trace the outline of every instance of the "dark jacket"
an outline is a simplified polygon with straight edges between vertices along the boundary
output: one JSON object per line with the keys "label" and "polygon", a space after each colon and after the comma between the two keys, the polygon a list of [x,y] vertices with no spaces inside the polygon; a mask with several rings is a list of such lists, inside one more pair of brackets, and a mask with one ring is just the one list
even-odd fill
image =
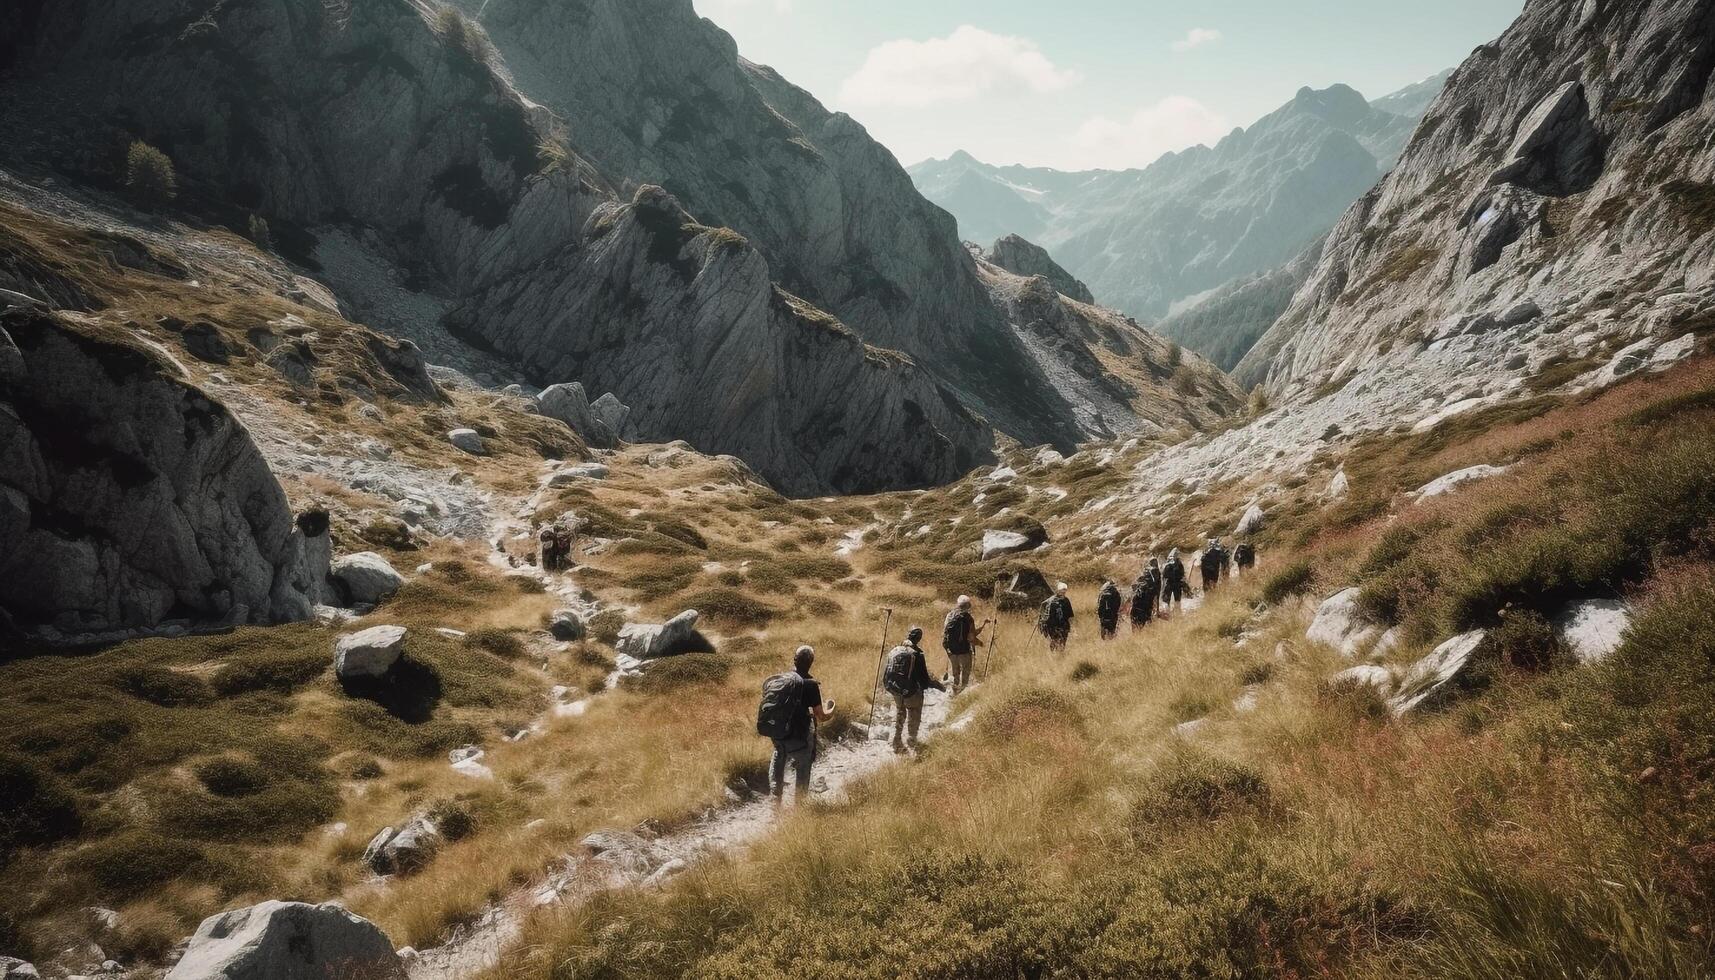
{"label": "dark jacket", "polygon": [[1073,607],[1068,597],[1056,595],[1045,602],[1038,628],[1046,634],[1053,635],[1069,633],[1074,615]]}
{"label": "dark jacket", "polygon": [[1181,559],[1171,558],[1163,567],[1163,585],[1171,585],[1182,583],[1185,579],[1185,568]]}
{"label": "dark jacket", "polygon": [[973,653],[975,642],[975,622],[971,613],[962,609],[954,609],[948,614],[944,630],[944,646],[947,653],[958,655]]}
{"label": "dark jacket", "polygon": [[1123,602],[1122,596],[1116,585],[1109,583],[1103,587],[1098,599],[1097,608],[1098,619],[1105,623],[1114,623],[1118,620]]}

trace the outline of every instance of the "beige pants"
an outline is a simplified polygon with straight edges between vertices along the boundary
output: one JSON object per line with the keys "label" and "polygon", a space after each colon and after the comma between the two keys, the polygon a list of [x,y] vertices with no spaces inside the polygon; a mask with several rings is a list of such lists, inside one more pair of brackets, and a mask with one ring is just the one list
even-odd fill
{"label": "beige pants", "polygon": [[970,684],[975,656],[974,654],[949,654],[951,685],[954,693],[961,691]]}
{"label": "beige pants", "polygon": [[893,696],[896,710],[894,722],[893,746],[902,747],[904,743],[901,737],[903,731],[908,731],[909,744],[916,745],[918,736],[924,703],[924,696],[921,692],[910,697]]}

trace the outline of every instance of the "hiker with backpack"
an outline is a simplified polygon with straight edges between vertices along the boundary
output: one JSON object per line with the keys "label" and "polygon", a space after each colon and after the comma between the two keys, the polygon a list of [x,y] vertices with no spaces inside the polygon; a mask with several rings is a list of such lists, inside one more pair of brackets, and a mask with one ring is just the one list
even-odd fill
{"label": "hiker with backpack", "polygon": [[1166,612],[1180,606],[1186,590],[1186,570],[1176,547],[1170,551],[1167,562],[1162,569],[1162,611]]}
{"label": "hiker with backpack", "polygon": [[1071,602],[1067,595],[1068,587],[1066,583],[1058,582],[1056,589],[1056,594],[1044,602],[1038,620],[1038,629],[1047,639],[1050,652],[1062,652],[1065,648],[1070,636],[1074,614]]}
{"label": "hiker with backpack", "polygon": [[894,648],[885,659],[882,678],[883,684],[894,700],[895,714],[892,747],[896,753],[906,752],[907,742],[901,738],[908,733],[908,744],[911,749],[917,749],[925,692],[929,688],[945,692],[947,687],[930,676],[924,653],[919,645],[924,631],[915,625],[906,634],[906,642]]}
{"label": "hiker with backpack", "polygon": [[1161,573],[1158,560],[1152,556],[1144,570],[1138,577],[1132,586],[1130,620],[1134,631],[1148,625],[1153,619],[1162,589]]}
{"label": "hiker with backpack", "polygon": [[1255,548],[1248,539],[1240,542],[1233,551],[1233,565],[1239,574],[1247,573],[1254,568],[1256,559]]}
{"label": "hiker with backpack", "polygon": [[1200,567],[1204,592],[1208,593],[1220,582],[1222,575],[1230,563],[1230,557],[1218,538],[1211,537],[1200,559]]}
{"label": "hiker with backpack", "polygon": [[1123,599],[1117,585],[1109,578],[1104,583],[1098,597],[1097,606],[1097,613],[1100,635],[1103,640],[1110,640],[1115,637],[1123,603]]}
{"label": "hiker with backpack", "polygon": [[949,659],[949,676],[954,696],[970,685],[975,648],[980,641],[982,631],[993,621],[985,619],[981,625],[977,624],[971,611],[972,601],[969,596],[960,595],[953,610],[949,612],[944,622],[942,644]]}
{"label": "hiker with backpack", "polygon": [[793,671],[771,677],[764,683],[757,724],[758,733],[772,740],[774,749],[770,766],[769,786],[776,807],[783,802],[785,771],[789,763],[794,769],[794,802],[801,802],[810,788],[812,767],[816,757],[817,725],[830,717],[836,706],[832,698],[823,703],[819,682],[810,675],[815,655],[812,647],[805,645],[795,650]]}

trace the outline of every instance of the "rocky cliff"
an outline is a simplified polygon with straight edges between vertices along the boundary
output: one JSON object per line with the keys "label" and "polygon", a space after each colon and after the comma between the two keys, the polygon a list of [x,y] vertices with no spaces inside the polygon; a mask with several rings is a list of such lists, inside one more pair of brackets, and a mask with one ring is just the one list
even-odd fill
{"label": "rocky cliff", "polygon": [[1162,335],[1203,354],[1224,370],[1231,371],[1286,310],[1293,297],[1314,269],[1326,240],[1325,236],[1313,243],[1291,261],[1267,272],[1233,281],[1208,294],[1196,305],[1172,314],[1154,326]]}
{"label": "rocky cliff", "polygon": [[1058,292],[1081,303],[1093,305],[1096,301],[1088,287],[1065,270],[1042,248],[1014,233],[998,239],[986,253],[987,260],[1000,268],[1019,276],[1028,277],[1040,276],[1046,278]]}
{"label": "rocky cliff", "polygon": [[308,618],[326,572],[306,555],[304,537],[324,535],[326,526],[297,526],[284,494],[244,427],[221,405],[181,378],[169,360],[139,344],[44,312],[16,309],[0,315],[0,618],[21,629],[51,628],[69,634],[156,627],[169,620],[223,624],[270,623]]}
{"label": "rocky cliff", "polygon": [[1240,377],[1297,400],[1365,375],[1443,371],[1460,375],[1467,388],[1448,397],[1497,395],[1553,368],[1570,379],[1579,365],[1597,366],[1626,340],[1665,339],[1706,326],[1715,302],[1710,283],[1715,265],[1715,152],[1708,139],[1713,116],[1708,80],[1715,65],[1715,1],[1640,2],[1533,0],[1503,37],[1478,49],[1451,77],[1389,177],[1351,207],[1338,224],[1309,279],[1277,323],[1239,366]]}
{"label": "rocky cliff", "polygon": [[[455,11],[401,0],[356,4],[293,0],[197,7],[157,0],[118,7],[88,3],[34,7],[7,53],[6,116],[31,139],[8,148],[14,157],[97,181],[114,178],[113,149],[138,136],[158,145],[178,164],[182,206],[220,217],[248,211],[267,219],[278,249],[313,265],[337,293],[373,299],[380,325],[407,333],[448,326],[467,341],[510,359],[537,384],[576,379],[634,405],[640,438],[694,438],[702,449],[745,457],[782,486],[801,491],[866,489],[947,479],[987,457],[993,436],[969,405],[1024,439],[1065,443],[1077,437],[1069,411],[995,315],[946,217],[915,196],[896,165],[893,183],[909,197],[889,203],[881,151],[849,120],[793,105],[828,151],[760,98],[724,35],[691,16],[689,4],[491,5],[497,33],[511,46],[510,24],[537,42],[591,43],[607,54],[592,104],[563,94],[581,86],[555,46],[520,60],[519,78],[545,65],[541,87],[569,116],[563,120],[519,92],[488,36]],[[781,259],[784,274],[744,235],[720,231],[657,190],[640,195],[641,210],[616,192],[637,175],[672,181],[719,216],[753,228]],[[841,327],[833,316],[772,287],[776,279],[805,284],[881,336]],[[678,125],[633,102],[638,76],[673,92]],[[755,160],[709,157],[710,140],[754,148]],[[933,375],[864,341],[917,350]],[[678,40],[721,60],[724,72],[686,53]],[[853,183],[866,168],[880,172],[880,191]],[[390,293],[373,287],[377,278],[407,285]],[[554,21],[528,31],[532,15]],[[731,205],[751,194],[751,212]]]}

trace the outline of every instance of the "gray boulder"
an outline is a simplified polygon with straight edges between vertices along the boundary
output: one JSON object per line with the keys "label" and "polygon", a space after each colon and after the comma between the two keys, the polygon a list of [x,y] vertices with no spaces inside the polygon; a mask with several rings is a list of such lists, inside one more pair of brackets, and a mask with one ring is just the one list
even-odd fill
{"label": "gray boulder", "polygon": [[393,595],[404,583],[404,578],[386,559],[372,552],[362,552],[344,556],[331,562],[331,574],[347,604],[374,605]]}
{"label": "gray boulder", "polygon": [[1500,476],[1507,472],[1508,466],[1477,465],[1449,473],[1430,482],[1419,488],[1411,494],[1414,501],[1420,502],[1438,497],[1450,493],[1467,485]]}
{"label": "gray boulder", "polygon": [[426,816],[418,815],[399,828],[387,827],[376,834],[366,847],[362,857],[363,863],[378,874],[411,874],[426,866],[434,857],[443,841],[443,837],[435,823]]}
{"label": "gray boulder", "polygon": [[456,448],[473,455],[486,455],[486,449],[483,438],[476,430],[468,428],[459,428],[447,432],[448,441]]}
{"label": "gray boulder", "polygon": [[1359,605],[1360,589],[1353,587],[1341,591],[1330,597],[1321,604],[1306,634],[1307,639],[1333,648],[1348,659],[1361,653],[1379,637],[1382,630],[1365,617]]}
{"label": "gray boulder", "polygon": [[1579,601],[1568,604],[1555,619],[1554,625],[1562,640],[1581,664],[1590,664],[1604,659],[1618,649],[1623,642],[1632,618],[1630,606],[1617,600],[1597,599]]}
{"label": "gray boulder", "polygon": [[191,939],[182,958],[167,975],[167,980],[372,980],[404,980],[406,973],[387,935],[377,926],[334,903],[315,905],[297,902],[270,901],[205,918]]}
{"label": "gray boulder", "polygon": [[1360,664],[1338,672],[1330,677],[1328,684],[1330,688],[1336,691],[1357,690],[1370,690],[1384,699],[1394,692],[1396,681],[1393,671],[1383,665],[1373,664]]}
{"label": "gray boulder", "polygon": [[983,560],[1031,550],[1036,545],[1029,536],[1011,531],[990,529],[984,531],[981,546],[981,553]]}
{"label": "gray boulder", "polygon": [[1261,531],[1265,522],[1265,513],[1259,504],[1252,504],[1245,512],[1236,526],[1234,531],[1235,535],[1242,538]]}
{"label": "gray boulder", "polygon": [[632,412],[631,408],[624,404],[611,392],[606,392],[590,405],[590,414],[613,435],[614,439],[625,439],[629,432],[629,423]]}
{"label": "gray boulder", "polygon": [[548,485],[554,487],[568,486],[586,480],[605,480],[610,472],[609,467],[604,464],[595,462],[586,462],[569,465],[560,469],[549,477]]}
{"label": "gray boulder", "polygon": [[669,656],[684,652],[693,647],[707,642],[695,628],[700,616],[696,610],[686,610],[663,624],[627,624],[621,628],[615,647],[617,653],[640,660]]}
{"label": "gray boulder", "polygon": [[383,625],[344,635],[336,641],[334,663],[336,675],[342,679],[383,677],[404,653],[407,631],[404,627]]}
{"label": "gray boulder", "polygon": [[1445,702],[1457,689],[1455,682],[1469,665],[1472,657],[1488,634],[1485,630],[1476,630],[1450,639],[1407,669],[1398,681],[1397,693],[1388,699],[1389,710],[1397,717],[1416,711],[1436,707]]}
{"label": "gray boulder", "polygon": [[17,958],[6,956],[0,956],[0,980],[40,980],[40,975],[34,965],[28,962]]}
{"label": "gray boulder", "polygon": [[180,377],[176,368],[154,352],[104,335],[98,338],[52,314],[13,310],[0,318],[0,478],[0,611],[22,629],[49,627],[67,635],[154,627],[170,616],[211,624],[274,623],[307,619],[312,613],[316,583],[306,577],[302,540],[285,495],[245,428],[225,407]]}
{"label": "gray boulder", "polygon": [[551,615],[548,628],[551,635],[557,640],[569,642],[582,639],[585,632],[585,626],[577,611],[570,609],[558,609]]}
{"label": "gray boulder", "polygon": [[614,448],[617,444],[617,434],[593,412],[586,391],[580,382],[550,385],[536,397],[540,414],[563,421],[589,445],[601,448]]}

